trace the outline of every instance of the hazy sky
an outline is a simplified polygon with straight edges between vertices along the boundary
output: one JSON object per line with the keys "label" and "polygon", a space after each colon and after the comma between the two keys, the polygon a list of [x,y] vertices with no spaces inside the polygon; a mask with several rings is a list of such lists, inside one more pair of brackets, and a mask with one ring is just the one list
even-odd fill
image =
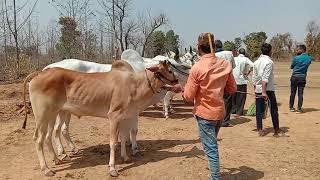
{"label": "hazy sky", "polygon": [[[290,32],[295,40],[303,41],[306,33],[305,28],[308,21],[317,20],[320,24],[320,0],[234,0],[145,0],[133,0],[131,9],[136,12],[140,12],[148,10],[154,13],[158,13],[162,12],[167,14],[170,20],[170,28],[173,28],[181,37],[184,43],[194,45],[198,34],[201,32],[214,32],[216,39],[227,40],[232,40],[238,36],[242,36],[251,32],[258,31],[265,31],[269,38],[278,33]],[[54,19],[58,16],[55,8],[48,4],[48,0],[40,0],[37,9],[41,24],[46,24],[50,19]],[[92,0],[94,6],[98,7],[96,0]]]}

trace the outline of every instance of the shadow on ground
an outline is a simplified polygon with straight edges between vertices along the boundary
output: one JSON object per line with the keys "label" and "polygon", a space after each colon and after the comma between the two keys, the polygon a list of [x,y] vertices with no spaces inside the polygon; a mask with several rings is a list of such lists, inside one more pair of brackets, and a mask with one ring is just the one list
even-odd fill
{"label": "shadow on ground", "polygon": [[[127,152],[134,162],[130,164],[121,169],[120,168],[120,172],[131,168],[136,167],[152,162],[157,162],[168,158],[177,157],[183,157],[187,158],[196,157],[203,159],[203,157],[198,157],[204,155],[203,151],[198,149],[194,144],[199,143],[199,139],[195,140],[146,140],[138,141],[140,152],[135,157],[131,156],[131,151],[127,147]],[[88,167],[94,167],[100,165],[107,165],[109,161],[109,157],[110,149],[108,144],[99,144],[101,145],[92,146],[87,148],[81,149],[81,153],[73,158],[67,167],[57,168],[57,172],[66,170],[87,168]],[[183,147],[182,150],[178,152],[172,152],[164,150],[170,148],[180,145],[186,145],[192,147],[190,151],[185,151]],[[122,164],[120,154],[120,146],[117,147],[116,154],[116,165]]]}
{"label": "shadow on ground", "polygon": [[264,176],[264,172],[259,171],[254,169],[250,167],[244,166],[242,166],[238,168],[223,168],[228,171],[227,172],[223,172],[222,175],[223,179],[228,180],[255,180],[262,179]]}

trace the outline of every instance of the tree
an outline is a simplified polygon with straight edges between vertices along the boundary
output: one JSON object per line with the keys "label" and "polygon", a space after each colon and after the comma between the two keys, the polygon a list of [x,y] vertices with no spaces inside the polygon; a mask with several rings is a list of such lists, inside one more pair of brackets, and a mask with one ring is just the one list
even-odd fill
{"label": "tree", "polygon": [[289,57],[292,53],[293,40],[290,33],[287,33],[283,34],[278,34],[271,38],[270,43],[272,46],[273,57],[276,59]]}
{"label": "tree", "polygon": [[242,42],[242,41],[241,37],[238,37],[234,39],[235,48],[237,51],[241,48]]}
{"label": "tree", "polygon": [[314,59],[316,60],[320,60],[320,34],[319,32],[315,40],[315,43],[314,48],[316,49],[315,53],[316,51]]}
{"label": "tree", "polygon": [[162,31],[156,31],[152,33],[150,37],[150,42],[146,51],[146,56],[151,57],[153,57],[165,53],[165,49],[166,43],[167,40],[164,32]]}
{"label": "tree", "polygon": [[111,28],[111,30],[109,27],[109,32],[111,32],[116,41],[116,42],[120,47],[121,52],[128,48],[130,43],[133,39],[132,37],[134,33],[138,30],[138,26],[135,20],[131,18],[130,13],[130,7],[132,0],[98,0],[99,3],[104,12],[104,15],[109,19],[108,23]]}
{"label": "tree", "polygon": [[142,55],[144,58],[146,48],[149,42],[151,36],[153,32],[157,30],[160,27],[168,23],[168,19],[166,15],[165,14],[161,14],[157,16],[152,17],[150,13],[148,13],[148,16],[142,17],[140,19],[141,22],[140,23],[144,40],[143,39]]}
{"label": "tree", "polygon": [[174,51],[174,50],[179,48],[179,35],[175,34],[176,33],[172,30],[170,30],[166,33],[165,40],[166,40],[165,45],[165,50],[168,51]]}
{"label": "tree", "polygon": [[58,23],[62,26],[61,29],[61,35],[59,41],[56,46],[57,49],[60,54],[63,58],[77,58],[81,49],[81,44],[79,40],[80,34],[80,32],[76,30],[77,26],[76,22],[75,21],[72,17],[60,17]]}
{"label": "tree", "polygon": [[234,42],[230,41],[225,41],[223,45],[224,50],[232,51],[236,49],[236,46]]}
{"label": "tree", "polygon": [[320,41],[318,39],[318,35],[320,34],[319,30],[320,30],[319,24],[318,26],[315,21],[312,21],[307,24],[306,29],[307,33],[305,41],[307,47],[308,53],[316,59],[318,58],[317,55],[320,50],[320,49],[317,48],[318,42],[316,41]]}
{"label": "tree", "polygon": [[261,53],[260,49],[262,44],[266,42],[267,37],[266,33],[261,31],[262,32],[253,32],[248,35],[245,36],[243,40],[244,44],[246,45],[247,51],[248,54],[251,59],[258,57]]}
{"label": "tree", "polygon": [[24,17],[21,23],[19,23],[17,19],[19,19],[19,15],[18,13],[22,11],[26,5],[28,3],[26,3],[22,6],[18,8],[16,2],[16,0],[13,0],[12,5],[12,10],[13,18],[11,19],[9,15],[9,10],[7,2],[7,0],[4,0],[5,11],[6,15],[6,19],[8,28],[10,31],[14,39],[15,44],[16,58],[16,78],[19,78],[20,74],[20,61],[19,63],[20,58],[20,54],[19,43],[18,38],[19,40],[19,35],[18,33],[21,28],[26,24],[28,20],[31,16],[34,11],[35,8],[38,1],[39,0],[35,0],[32,7],[25,18]]}

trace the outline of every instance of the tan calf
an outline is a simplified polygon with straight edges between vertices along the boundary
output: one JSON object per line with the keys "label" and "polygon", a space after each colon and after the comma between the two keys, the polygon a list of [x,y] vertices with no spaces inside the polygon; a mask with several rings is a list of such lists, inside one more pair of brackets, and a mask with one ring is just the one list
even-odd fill
{"label": "tan calf", "polygon": [[154,67],[149,68],[144,72],[138,73],[134,73],[130,65],[124,61],[116,61],[113,65],[111,72],[101,73],[82,73],[59,68],[54,68],[43,71],[39,73],[30,82],[29,89],[30,99],[36,122],[36,127],[34,135],[34,139],[36,142],[36,151],[40,162],[41,170],[48,176],[54,175],[53,171],[49,169],[46,163],[43,150],[43,143],[46,142],[55,162],[59,163],[60,161],[54,151],[52,144],[52,134],[57,115],[62,111],[67,111],[77,116],[90,116],[101,117],[109,119],[110,127],[110,157],[109,161],[110,171],[110,175],[117,177],[118,173],[115,168],[115,150],[118,137],[120,133],[121,147],[121,156],[124,160],[128,160],[125,148],[125,143],[130,127],[136,127],[139,111],[154,95],[168,84],[173,85],[178,82],[173,73],[169,70],[166,61]]}

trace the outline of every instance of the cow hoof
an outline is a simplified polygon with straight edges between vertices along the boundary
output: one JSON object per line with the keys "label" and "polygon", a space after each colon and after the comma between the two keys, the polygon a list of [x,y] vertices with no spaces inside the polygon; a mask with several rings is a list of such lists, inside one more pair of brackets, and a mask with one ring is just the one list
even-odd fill
{"label": "cow hoof", "polygon": [[79,151],[78,149],[74,149],[71,151],[72,155],[76,155],[80,152]]}
{"label": "cow hoof", "polygon": [[122,158],[122,162],[126,164],[128,163],[132,163],[132,159],[128,157],[126,158]]}
{"label": "cow hoof", "polygon": [[140,152],[138,151],[140,150],[137,149],[133,150],[133,154],[131,155],[135,156]]}
{"label": "cow hoof", "polygon": [[66,154],[64,154],[61,160],[63,161],[70,162],[71,160],[70,156],[69,156]]}
{"label": "cow hoof", "polygon": [[114,177],[118,177],[119,176],[119,172],[118,174],[117,170],[113,169],[115,170],[110,170],[109,172],[110,176]]}
{"label": "cow hoof", "polygon": [[56,160],[53,160],[55,165],[59,165],[63,164],[63,161],[59,159],[54,159]]}
{"label": "cow hoof", "polygon": [[169,116],[165,116],[165,120],[168,120],[169,118]]}
{"label": "cow hoof", "polygon": [[48,169],[44,170],[44,172],[45,176],[50,177],[54,176],[56,173],[53,171],[49,169]]}

